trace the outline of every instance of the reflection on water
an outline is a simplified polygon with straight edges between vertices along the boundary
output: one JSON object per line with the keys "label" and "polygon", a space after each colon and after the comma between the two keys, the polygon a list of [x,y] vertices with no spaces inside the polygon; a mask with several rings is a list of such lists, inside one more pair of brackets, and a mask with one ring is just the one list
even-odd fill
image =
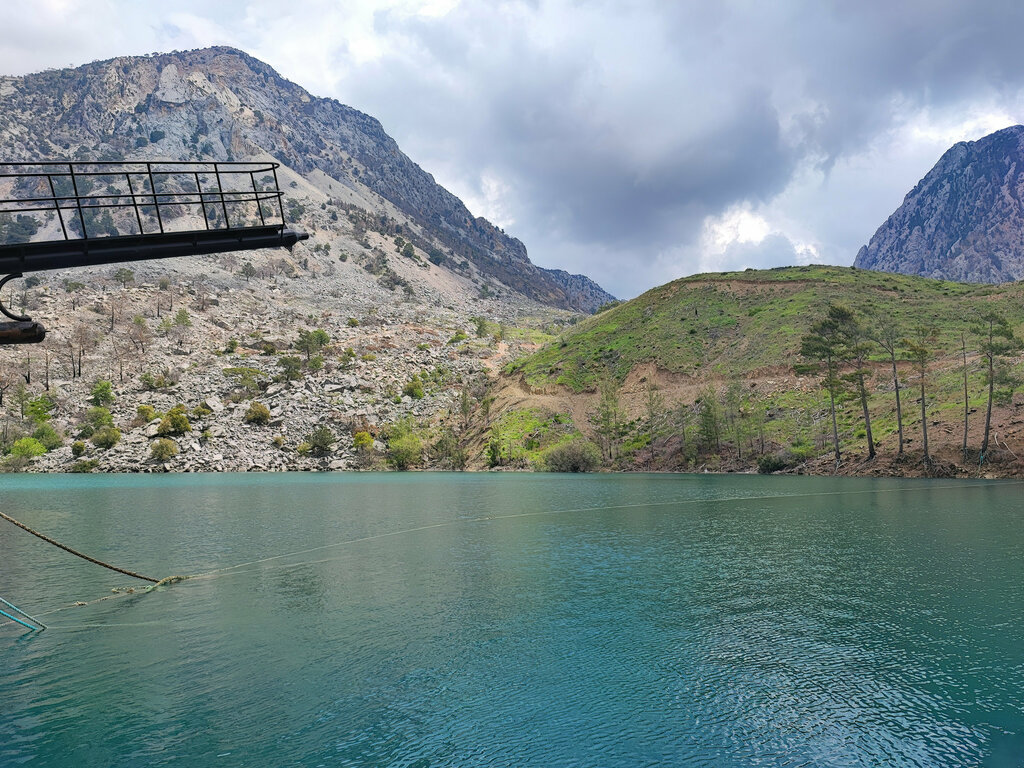
{"label": "reflection on water", "polygon": [[7,476],[4,511],[104,559],[159,575],[200,574],[170,588],[59,611],[75,600],[91,601],[131,581],[69,557],[11,526],[0,527],[0,594],[54,626],[35,636],[0,627],[0,765],[183,765],[480,766],[1019,765],[1024,751],[1024,547],[1016,484],[697,476],[357,475],[102,477]]}

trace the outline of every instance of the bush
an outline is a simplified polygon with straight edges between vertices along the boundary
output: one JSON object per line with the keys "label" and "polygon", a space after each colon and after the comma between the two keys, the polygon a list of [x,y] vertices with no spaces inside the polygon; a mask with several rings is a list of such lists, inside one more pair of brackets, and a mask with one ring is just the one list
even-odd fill
{"label": "bush", "polygon": [[193,418],[201,419],[212,414],[213,410],[207,406],[203,401],[193,408],[192,412]]}
{"label": "bush", "polygon": [[310,452],[312,448],[311,444],[308,442],[302,442],[296,447],[296,451],[299,455],[303,456],[307,456]]}
{"label": "bush", "polygon": [[353,441],[354,447],[358,452],[363,453],[369,452],[373,446],[373,437],[366,431],[356,431],[353,436]]}
{"label": "bush", "polygon": [[278,435],[273,438],[272,443],[273,446],[278,449],[282,449],[285,444],[285,439],[282,435]]}
{"label": "bush", "polygon": [[464,331],[460,329],[451,337],[447,343],[450,345],[457,344],[468,339],[468,335]]}
{"label": "bush", "polygon": [[98,459],[84,459],[74,463],[70,468],[70,473],[89,473],[98,467],[99,463]]}
{"label": "bush", "polygon": [[421,462],[423,449],[422,442],[415,430],[415,422],[410,418],[405,418],[389,427],[387,436],[388,444],[387,462],[397,470],[406,470]]}
{"label": "bush", "polygon": [[269,422],[271,414],[269,408],[265,405],[256,401],[252,401],[244,417],[244,422],[261,426],[265,425]]}
{"label": "bush", "polygon": [[544,452],[542,459],[546,470],[552,472],[591,472],[599,466],[601,458],[598,448],[591,442],[583,438],[577,438],[568,442],[557,445]]}
{"label": "bush", "polygon": [[115,402],[116,398],[113,391],[111,382],[106,380],[99,380],[93,386],[90,392],[89,401],[95,406],[108,406]]}
{"label": "bush", "polygon": [[162,436],[171,435],[181,435],[192,430],[186,414],[184,405],[179,404],[171,408],[163,418],[157,428],[157,434]]}
{"label": "bush", "polygon": [[298,380],[301,376],[302,360],[296,356],[283,356],[278,359],[278,365],[281,369],[280,378],[284,380]]}
{"label": "bush", "polygon": [[81,440],[77,440],[72,444],[71,449],[72,455],[77,458],[78,458],[85,454],[87,447],[85,443]]}
{"label": "bush", "polygon": [[43,455],[46,451],[45,446],[36,439],[32,437],[24,437],[14,442],[10,450],[10,455],[17,458],[32,458]]}
{"label": "bush", "polygon": [[51,424],[45,423],[39,427],[33,432],[32,437],[41,443],[47,451],[60,447],[63,443],[63,439]]}
{"label": "bush", "polygon": [[179,448],[175,441],[167,438],[159,438],[154,440],[150,447],[150,455],[155,461],[164,462],[179,454]]}
{"label": "bush", "polygon": [[98,448],[106,450],[112,447],[118,443],[121,437],[121,431],[115,427],[107,426],[98,430],[93,434],[91,439],[94,445]]}
{"label": "bush", "polygon": [[142,404],[137,407],[136,411],[136,415],[134,423],[138,425],[146,424],[157,418],[158,414],[155,408],[147,404]]}
{"label": "bush", "polygon": [[787,468],[790,463],[784,455],[775,453],[777,454],[764,454],[757,459],[758,472],[762,474],[770,474]]}
{"label": "bush", "polygon": [[144,389],[149,391],[166,389],[177,384],[179,379],[178,373],[165,369],[162,373],[154,374],[149,372],[145,372],[141,375],[140,380]]}
{"label": "bush", "polygon": [[414,399],[421,399],[425,396],[423,383],[419,375],[415,375],[403,386],[403,395],[406,395]]}
{"label": "bush", "polygon": [[309,444],[311,453],[316,456],[323,456],[331,453],[333,443],[337,440],[334,434],[327,425],[322,425],[314,429],[306,438],[306,442]]}
{"label": "bush", "polygon": [[107,408],[100,406],[95,406],[88,409],[85,416],[85,423],[93,428],[94,431],[104,427],[110,427],[114,424],[112,415]]}
{"label": "bush", "polygon": [[358,327],[360,324],[357,318],[353,317],[349,317],[346,324],[350,327]]}
{"label": "bush", "polygon": [[26,412],[33,422],[40,425],[46,422],[51,418],[52,412],[56,408],[56,404],[50,396],[45,393],[29,401],[26,407]]}

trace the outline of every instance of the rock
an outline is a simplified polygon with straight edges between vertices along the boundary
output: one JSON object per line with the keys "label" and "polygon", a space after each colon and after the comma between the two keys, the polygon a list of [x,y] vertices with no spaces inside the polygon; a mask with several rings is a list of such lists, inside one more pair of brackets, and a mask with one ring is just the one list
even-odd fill
{"label": "rock", "polygon": [[966,282],[1006,282],[1024,279],[1024,213],[1019,202],[1024,192],[1024,126],[1018,125],[1001,130],[973,142],[961,142],[950,148],[860,251],[854,265],[861,268]]}

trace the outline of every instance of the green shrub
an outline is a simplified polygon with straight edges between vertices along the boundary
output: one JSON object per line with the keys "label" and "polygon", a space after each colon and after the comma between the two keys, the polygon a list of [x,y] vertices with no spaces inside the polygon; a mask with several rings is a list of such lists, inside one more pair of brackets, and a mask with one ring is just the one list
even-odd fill
{"label": "green shrub", "polygon": [[71,466],[69,471],[72,473],[90,473],[99,466],[99,460],[95,459],[84,459],[76,462]]}
{"label": "green shrub", "polygon": [[114,422],[111,413],[106,407],[98,406],[94,406],[87,410],[85,416],[85,423],[89,425],[95,430],[105,427],[113,426]]}
{"label": "green shrub", "polygon": [[366,431],[356,431],[353,436],[353,442],[355,449],[361,453],[367,452],[371,450],[374,442],[372,436]]}
{"label": "green shrub", "polygon": [[10,455],[17,458],[33,458],[42,455],[47,452],[45,446],[36,439],[32,437],[24,437],[14,442],[10,450]]}
{"label": "green shrub", "polygon": [[285,439],[282,435],[278,435],[273,438],[272,443],[273,446],[278,449],[282,449],[285,444]]}
{"label": "green shrub", "polygon": [[758,458],[757,462],[759,474],[770,474],[787,468],[790,464],[782,454],[764,454]]}
{"label": "green shrub", "polygon": [[259,425],[266,425],[270,420],[271,415],[268,407],[260,402],[252,401],[244,417],[244,422]]}
{"label": "green shrub", "polygon": [[460,329],[451,337],[447,343],[450,345],[456,344],[466,340],[468,336],[464,331]]}
{"label": "green shrub", "polygon": [[44,423],[33,432],[32,437],[37,440],[49,451],[61,446],[64,443],[62,438],[52,425]]}
{"label": "green shrub", "polygon": [[415,422],[410,418],[405,418],[389,427],[387,431],[388,450],[386,458],[387,462],[397,470],[406,470],[420,463],[423,449],[422,442],[415,429]]}
{"label": "green shrub", "polygon": [[358,327],[360,323],[357,319],[353,317],[349,317],[346,324],[350,327]]}
{"label": "green shrub", "polygon": [[51,418],[52,412],[56,407],[56,404],[50,396],[45,393],[29,401],[26,407],[26,412],[35,424],[43,424]]}
{"label": "green shrub", "polygon": [[87,446],[83,441],[77,440],[72,444],[71,449],[72,455],[77,458],[85,454]]}
{"label": "green shrub", "polygon": [[157,428],[157,434],[162,436],[171,435],[181,435],[191,431],[191,425],[186,414],[185,407],[181,404],[177,404],[166,413]]}
{"label": "green shrub", "polygon": [[601,457],[599,449],[590,441],[580,437],[567,442],[554,446],[543,453],[542,458],[544,468],[551,472],[591,472],[600,465]]}
{"label": "green shrub", "polygon": [[112,382],[105,380],[99,380],[93,386],[90,392],[89,402],[96,406],[107,406],[113,404],[116,399],[112,387]]}
{"label": "green shrub", "polygon": [[177,443],[173,440],[166,438],[158,438],[151,443],[150,450],[150,455],[155,461],[164,462],[179,454],[179,449]]}
{"label": "green shrub", "polygon": [[137,406],[135,419],[134,423],[138,425],[146,424],[157,418],[158,413],[153,406],[146,404]]}
{"label": "green shrub", "polygon": [[140,380],[145,390],[151,391],[168,389],[178,383],[178,374],[173,372],[166,368],[162,373],[154,374],[149,372],[145,372],[141,375]]}
{"label": "green shrub", "polygon": [[331,453],[333,443],[337,440],[334,434],[327,425],[322,425],[314,429],[306,438],[306,442],[309,444],[311,453],[316,456],[323,456]]}
{"label": "green shrub", "polygon": [[278,359],[278,365],[281,370],[280,378],[287,381],[300,379],[301,375],[302,363],[301,358],[294,356],[283,356]]}
{"label": "green shrub", "polygon": [[104,450],[112,447],[118,443],[121,437],[121,431],[114,427],[108,426],[97,430],[91,437],[92,442],[96,447]]}
{"label": "green shrub", "polygon": [[311,444],[308,442],[302,442],[296,447],[296,451],[299,455],[303,456],[307,456],[311,452],[312,448]]}
{"label": "green shrub", "polygon": [[406,395],[414,399],[421,399],[425,396],[423,382],[419,375],[415,375],[403,386],[403,395]]}

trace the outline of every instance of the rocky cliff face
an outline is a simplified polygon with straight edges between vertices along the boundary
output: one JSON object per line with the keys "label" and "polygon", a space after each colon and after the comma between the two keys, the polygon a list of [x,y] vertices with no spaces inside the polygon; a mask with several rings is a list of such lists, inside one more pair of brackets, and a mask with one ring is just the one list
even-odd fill
{"label": "rocky cliff face", "polygon": [[[378,215],[391,206],[417,230],[426,251],[433,247],[451,258],[469,261],[479,273],[525,296],[556,307],[590,311],[613,298],[586,277],[538,268],[529,261],[524,245],[481,218],[474,218],[461,202],[404,154],[377,120],[335,100],[317,98],[242,51],[223,47],[96,62],[71,70],[55,70],[22,77],[0,77],[0,157],[11,161],[73,157],[80,159],[124,159],[149,158],[230,160],[268,154],[304,176],[320,171],[339,184],[330,191],[339,196],[345,188]],[[379,197],[390,206],[372,205]]]}
{"label": "rocky cliff face", "polygon": [[956,144],[944,154],[935,166],[906,197],[903,203],[878,230],[856,257],[855,267],[966,282],[1006,282],[1024,279],[1024,126],[1015,126],[996,132],[977,141]]}

